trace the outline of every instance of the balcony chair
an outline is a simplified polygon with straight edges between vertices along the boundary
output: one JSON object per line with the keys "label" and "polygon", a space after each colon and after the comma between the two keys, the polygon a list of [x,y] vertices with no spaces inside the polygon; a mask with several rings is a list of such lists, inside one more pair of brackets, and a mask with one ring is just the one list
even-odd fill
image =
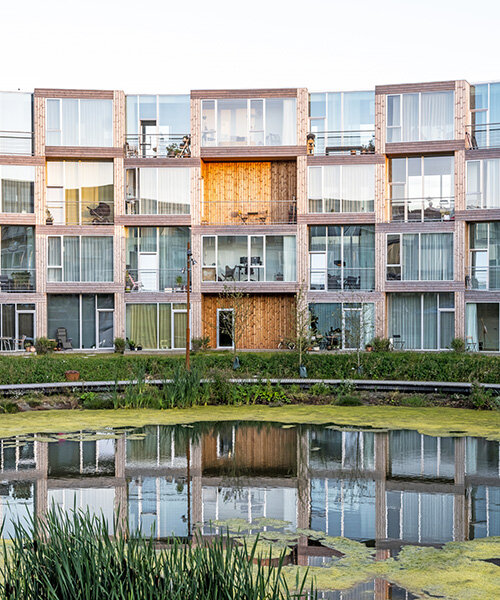
{"label": "balcony chair", "polygon": [[107,224],[112,222],[109,218],[111,214],[111,208],[108,203],[103,202],[99,202],[98,206],[94,208],[88,206],[87,208],[91,216],[93,217],[92,224]]}
{"label": "balcony chair", "polygon": [[130,291],[140,291],[142,290],[144,286],[141,281],[137,280],[136,281],[128,271],[127,274],[127,278],[132,285],[130,289],[132,290]]}
{"label": "balcony chair", "polygon": [[227,264],[225,267],[225,271],[221,276],[223,281],[227,281],[232,280],[230,281],[235,281],[235,275],[236,267],[230,268]]}
{"label": "balcony chair", "polygon": [[56,339],[58,347],[62,350],[72,349],[72,338],[67,338],[67,329],[63,327],[58,327],[56,334]]}

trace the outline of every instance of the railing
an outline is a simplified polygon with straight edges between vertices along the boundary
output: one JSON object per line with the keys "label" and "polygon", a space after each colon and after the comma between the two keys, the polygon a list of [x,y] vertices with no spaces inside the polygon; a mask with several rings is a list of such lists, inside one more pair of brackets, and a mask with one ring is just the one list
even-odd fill
{"label": "railing", "polygon": [[0,155],[6,155],[10,154],[31,155],[33,154],[33,132],[4,131],[0,131]]}
{"label": "railing", "polygon": [[500,209],[500,199],[495,193],[489,192],[467,192],[466,197],[466,209]]}
{"label": "railing", "polygon": [[357,268],[337,267],[332,269],[311,269],[310,274],[310,289],[314,290],[337,291],[341,290],[346,291],[370,291],[374,290],[375,284],[375,269],[371,267],[367,268]]}
{"label": "railing", "polygon": [[339,153],[360,154],[375,153],[375,134],[374,129],[370,130],[354,130],[332,131],[319,131],[309,133],[307,137],[307,150],[308,154],[317,155],[327,155]]}
{"label": "railing", "polygon": [[47,207],[45,215],[47,225],[109,225],[114,223],[114,202],[83,202],[75,201],[51,202],[50,199],[47,203]]}
{"label": "railing", "polygon": [[356,199],[334,198],[310,199],[309,200],[309,213],[365,213],[374,211],[374,199]]}
{"label": "railing", "polygon": [[473,150],[487,148],[500,148],[500,123],[488,123],[486,124],[478,124],[466,126],[466,142],[467,148]]}
{"label": "railing", "polygon": [[466,290],[500,290],[500,266],[492,266],[488,267],[482,266],[480,267],[468,267],[465,279]]}
{"label": "railing", "polygon": [[250,265],[248,265],[248,256],[227,258],[227,264],[222,263],[218,265],[208,265],[202,266],[202,282],[221,282],[225,283],[242,282],[290,282],[295,281],[295,273],[286,274],[285,266],[282,261],[273,268],[265,266],[263,256],[254,256],[250,257]]}
{"label": "railing", "polygon": [[191,155],[191,138],[189,134],[161,134],[163,133],[156,134],[149,133],[145,134],[126,135],[125,151],[127,158],[157,158],[161,157],[174,158],[189,158]]}
{"label": "railing", "polygon": [[297,222],[297,206],[295,198],[286,201],[264,200],[211,201],[205,201],[202,206],[202,211],[201,224],[205,225],[209,224],[214,225],[232,225],[236,224],[243,225],[288,224],[293,224]]}
{"label": "railing", "polygon": [[0,292],[7,293],[22,293],[35,292],[35,269],[25,269],[21,267],[14,268],[2,268],[0,274]]}
{"label": "railing", "polygon": [[391,206],[391,221],[410,222],[414,221],[418,222],[433,221],[446,221],[454,219],[454,197],[429,197],[425,198],[409,198],[405,199],[393,198],[388,200]]}
{"label": "railing", "polygon": [[167,202],[161,200],[144,198],[127,197],[125,201],[126,211],[126,215],[173,215],[190,214],[190,202],[183,203]]}
{"label": "railing", "polygon": [[125,279],[125,291],[133,293],[138,292],[156,291],[167,292],[185,292],[187,288],[187,276],[184,268],[174,269],[147,269],[149,268],[134,269],[130,268],[126,270]]}

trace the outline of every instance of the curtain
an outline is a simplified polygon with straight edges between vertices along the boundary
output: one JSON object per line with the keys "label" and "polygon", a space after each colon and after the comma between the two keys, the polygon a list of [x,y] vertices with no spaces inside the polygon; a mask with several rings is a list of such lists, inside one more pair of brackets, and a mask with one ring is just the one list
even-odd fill
{"label": "curtain", "polygon": [[374,210],[375,184],[375,165],[357,165],[348,166],[344,165],[342,168],[342,212],[369,212]]}
{"label": "curtain", "polygon": [[64,171],[65,205],[65,224],[80,224],[80,199],[79,194],[80,190],[79,173],[79,163],[75,161],[65,161],[63,164]]}
{"label": "curtain", "polygon": [[430,92],[421,94],[421,140],[436,140],[453,139],[454,135],[454,91],[447,91],[445,92]]}
{"label": "curtain", "polygon": [[356,278],[348,281],[350,287],[356,289],[370,290],[374,288],[374,269],[375,243],[374,226],[352,226],[344,227],[343,243],[344,249],[344,281],[347,277]]}
{"label": "curtain", "polygon": [[76,294],[52,295],[50,293],[47,297],[47,315],[48,337],[55,339],[58,327],[66,327],[68,338],[72,338],[72,346],[75,348],[80,348],[80,296]]}
{"label": "curtain", "polygon": [[[80,145],[94,147],[109,147],[113,146],[113,115],[112,100],[84,99],[80,99],[80,121],[81,125],[80,140]],[[67,100],[63,100],[63,106],[65,101]]]}
{"label": "curtain", "polygon": [[62,145],[67,146],[76,146],[80,145],[79,134],[78,103],[78,99],[62,99]]}
{"label": "curtain", "polygon": [[483,197],[482,199],[481,186],[481,161],[466,161],[467,170],[466,195],[467,203],[466,208],[470,209],[479,208],[483,206],[487,207],[489,203],[488,172],[487,164],[491,161],[484,160],[484,186]]}
{"label": "curtain", "polygon": [[[61,237],[48,237],[48,281],[53,282],[62,281],[62,260]],[[57,267],[59,268],[51,268],[51,265]]]}
{"label": "curtain", "polygon": [[0,196],[2,200],[2,212],[17,213],[34,213],[34,179],[35,171],[34,167],[30,167],[6,165],[0,166],[1,184]]}
{"label": "curtain", "polygon": [[316,318],[317,316],[316,327],[319,334],[326,335],[331,330],[342,329],[342,304],[338,303],[317,303],[309,305],[311,315]]}
{"label": "curtain", "polygon": [[82,348],[96,348],[96,299],[94,294],[82,294]]}
{"label": "curtain", "polygon": [[156,349],[158,344],[157,337],[157,304],[134,304],[126,303],[126,337],[137,345],[141,345],[144,349]]}
{"label": "curtain", "polygon": [[[483,187],[483,208],[500,208],[500,159],[492,159],[490,160],[484,160],[483,167],[483,176],[484,180]],[[479,171],[479,161],[476,163]],[[477,207],[481,207],[480,203]]]}
{"label": "curtain", "polygon": [[139,168],[139,178],[140,200],[139,214],[157,214],[157,201],[158,197],[157,182],[158,170],[151,168]]}
{"label": "curtain", "polygon": [[159,349],[168,349],[172,348],[171,313],[171,303],[159,303]]}
{"label": "curtain", "polygon": [[180,271],[186,267],[186,261],[187,243],[190,237],[189,228],[185,227],[161,227],[158,232],[159,236],[159,266],[160,270],[159,285],[159,289],[163,290],[167,287],[171,288],[175,286],[177,277],[181,275],[184,283],[186,279],[186,274]]}
{"label": "curtain", "polygon": [[388,306],[389,308],[389,325],[390,337],[399,336],[399,340],[404,343],[405,349],[421,349],[421,324],[422,320],[421,307],[421,294],[390,294]]}
{"label": "curtain", "polygon": [[[322,179],[323,167],[319,166],[320,167],[308,167],[308,188],[309,208],[309,212],[316,213],[323,212],[322,201],[323,196],[322,187]],[[326,176],[326,170],[332,169],[330,167],[324,167],[325,171],[325,178]]]}
{"label": "curtain", "polygon": [[418,234],[403,234],[402,261],[402,280],[415,281],[419,279],[419,238]]}
{"label": "curtain", "polygon": [[495,290],[500,289],[500,222],[489,222],[489,252],[488,254],[489,258],[489,288]]}
{"label": "curtain", "polygon": [[80,195],[82,218],[82,223],[92,223],[94,217],[89,213],[89,208],[96,208],[100,202],[107,204],[110,210],[110,214],[106,218],[109,222],[113,222],[113,212],[114,200],[113,193],[114,189],[113,180],[113,163],[109,162],[82,162],[79,164],[80,170]]}
{"label": "curtain", "polygon": [[296,281],[296,236],[283,236],[283,267],[284,281]]}
{"label": "curtain", "polygon": [[449,494],[420,494],[420,541],[424,543],[433,543],[446,542],[453,539],[453,496]]}
{"label": "curtain", "polygon": [[322,191],[323,205],[319,212],[339,212],[342,210],[341,203],[341,167],[337,165],[323,166],[323,179],[324,183]]}
{"label": "curtain", "polygon": [[158,214],[189,214],[190,210],[190,181],[191,169],[187,168],[174,168],[158,169]]}
{"label": "curtain", "polygon": [[188,312],[174,312],[174,348],[185,348],[186,344],[187,313]]}
{"label": "curtain", "polygon": [[437,294],[423,294],[423,340],[422,347],[425,349],[438,349],[437,330],[437,317],[438,319],[437,302],[438,299]]}
{"label": "curtain", "polygon": [[64,282],[76,282],[80,281],[80,239],[77,237],[64,236],[63,240],[64,256],[63,264],[64,274]]}
{"label": "curtain", "polygon": [[113,240],[112,236],[86,236],[81,238],[81,277],[83,282],[113,282]]}
{"label": "curtain", "polygon": [[478,334],[478,326],[477,303],[466,303],[466,341],[474,345],[474,349],[478,350],[479,335]]}
{"label": "curtain", "polygon": [[454,320],[455,316],[454,312],[439,312],[440,320],[440,348],[443,349],[451,348],[451,343],[454,337]]}
{"label": "curtain", "polygon": [[402,94],[402,136],[401,141],[418,141],[419,139],[418,123],[419,109],[419,94]]}
{"label": "curtain", "polygon": [[296,100],[293,98],[283,100],[283,136],[282,145],[294,145],[297,143],[296,138]]}
{"label": "curtain", "polygon": [[421,280],[453,280],[453,234],[449,233],[440,233],[438,234],[421,234],[420,239],[421,250],[420,271],[420,276]]}

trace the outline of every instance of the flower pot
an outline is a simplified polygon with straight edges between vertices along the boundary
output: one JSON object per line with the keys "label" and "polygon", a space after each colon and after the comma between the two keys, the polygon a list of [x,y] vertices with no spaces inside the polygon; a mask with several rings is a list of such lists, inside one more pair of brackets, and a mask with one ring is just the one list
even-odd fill
{"label": "flower pot", "polygon": [[80,376],[80,373],[77,371],[73,370],[69,370],[65,372],[65,377],[67,381],[78,381]]}

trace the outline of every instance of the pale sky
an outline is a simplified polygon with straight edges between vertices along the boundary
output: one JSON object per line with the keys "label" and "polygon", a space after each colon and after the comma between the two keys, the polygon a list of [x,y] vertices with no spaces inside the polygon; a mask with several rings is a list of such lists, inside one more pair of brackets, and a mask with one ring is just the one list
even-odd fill
{"label": "pale sky", "polygon": [[500,80],[500,2],[496,0],[329,0],[204,0],[0,0],[0,89],[31,91],[34,87],[122,89],[126,92],[186,93],[193,88],[307,87],[310,91],[371,89],[377,84],[463,79],[473,82]]}

